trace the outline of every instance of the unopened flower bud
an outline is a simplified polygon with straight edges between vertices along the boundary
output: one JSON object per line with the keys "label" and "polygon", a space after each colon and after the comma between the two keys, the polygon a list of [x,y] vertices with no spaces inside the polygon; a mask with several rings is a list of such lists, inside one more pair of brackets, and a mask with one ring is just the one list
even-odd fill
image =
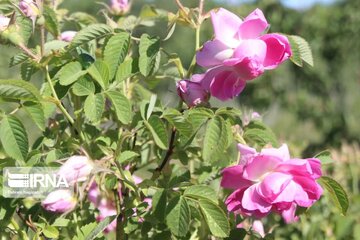
{"label": "unopened flower bud", "polygon": [[77,203],[76,198],[75,198],[70,190],[66,190],[60,189],[62,190],[57,190],[50,193],[41,203],[42,207],[48,211],[61,213],[68,212],[74,209]]}
{"label": "unopened flower bud", "polygon": [[77,33],[77,31],[65,31],[61,33],[60,38],[63,41],[67,42],[71,42],[73,38],[74,38]]}
{"label": "unopened flower bud", "polygon": [[19,3],[19,7],[21,11],[22,11],[24,15],[32,19],[35,19],[40,13],[40,11],[36,3],[32,0],[21,0]]}
{"label": "unopened flower bud", "polygon": [[130,0],[111,0],[110,3],[110,7],[113,14],[118,15],[122,15],[126,13],[130,10],[131,4],[129,1]]}
{"label": "unopened flower bud", "polygon": [[[209,99],[209,94],[202,86],[200,82],[195,82],[187,80],[182,80],[178,82],[177,83],[177,90],[178,94],[185,103],[190,107],[191,107],[202,104],[207,103]],[[196,76],[195,74],[193,77]]]}
{"label": "unopened flower bud", "polygon": [[0,15],[0,33],[4,31],[9,25],[10,21],[10,18]]}
{"label": "unopened flower bud", "polygon": [[72,185],[76,183],[77,182],[82,182],[87,180],[93,168],[93,165],[91,161],[85,156],[72,156],[62,165],[57,174],[63,177],[67,180],[68,184]]}

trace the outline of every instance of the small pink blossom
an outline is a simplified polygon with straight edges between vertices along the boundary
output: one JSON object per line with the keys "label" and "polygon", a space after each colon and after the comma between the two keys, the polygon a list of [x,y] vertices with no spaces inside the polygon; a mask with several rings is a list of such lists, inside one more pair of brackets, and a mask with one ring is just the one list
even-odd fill
{"label": "small pink blossom", "polygon": [[304,159],[291,159],[287,145],[283,145],[279,148],[271,148],[263,149],[259,154],[256,150],[245,145],[239,144],[238,147],[241,155],[240,162],[238,165],[225,168],[222,173],[221,187],[227,188],[236,190],[226,199],[226,204],[229,211],[246,216],[254,216],[260,218],[267,215],[271,212],[280,212],[287,223],[298,220],[295,214],[296,206],[309,207],[319,199],[322,194],[323,190],[316,181],[321,175],[321,165],[320,160],[314,158]]}
{"label": "small pink blossom", "polygon": [[110,3],[110,7],[113,14],[120,15],[127,13],[130,9],[131,3],[130,4],[129,0],[111,0]]}
{"label": "small pink blossom", "polygon": [[8,26],[10,22],[10,18],[0,15],[0,33],[5,30]]}
{"label": "small pink blossom", "polygon": [[212,96],[224,101],[230,99],[239,94],[244,89],[246,82],[258,77],[266,70],[274,69],[291,56],[292,52],[287,38],[280,34],[263,34],[269,25],[260,9],[256,9],[243,20],[239,18],[234,14],[222,8],[211,12],[211,19],[215,34],[214,40],[206,42],[203,47],[197,54],[197,63],[201,66],[209,68],[204,78],[203,87],[209,90]]}
{"label": "small pink blossom", "polygon": [[77,31],[65,31],[61,33],[60,38],[63,41],[67,42],[71,42],[73,38],[74,38],[77,33]]}
{"label": "small pink blossom", "polygon": [[21,0],[19,3],[19,7],[21,11],[22,11],[24,15],[32,19],[35,19],[40,13],[40,11],[36,3],[32,0]]}
{"label": "small pink blossom", "polygon": [[57,174],[62,176],[67,180],[68,184],[72,185],[78,182],[82,182],[87,180],[93,168],[93,163],[85,156],[72,156],[62,165]]}
{"label": "small pink blossom", "polygon": [[73,193],[69,190],[58,190],[51,192],[41,203],[42,206],[48,211],[61,213],[68,212],[74,209],[77,203],[76,199],[73,195]]}
{"label": "small pink blossom", "polygon": [[[99,223],[100,222],[106,218],[106,217],[111,216],[117,215],[117,211],[116,207],[115,202],[110,200],[111,199],[103,198],[102,198],[97,206],[98,211],[99,209],[99,214],[96,219]],[[108,233],[115,230],[117,225],[117,222],[115,218],[105,229],[104,232],[107,233]]]}
{"label": "small pink blossom", "polygon": [[202,74],[195,74],[197,75],[193,75],[191,80],[182,80],[178,82],[177,83],[177,90],[178,94],[183,101],[190,107],[196,106],[198,105],[207,103],[209,99],[209,95],[208,91],[204,88],[200,82],[201,82],[204,75]]}

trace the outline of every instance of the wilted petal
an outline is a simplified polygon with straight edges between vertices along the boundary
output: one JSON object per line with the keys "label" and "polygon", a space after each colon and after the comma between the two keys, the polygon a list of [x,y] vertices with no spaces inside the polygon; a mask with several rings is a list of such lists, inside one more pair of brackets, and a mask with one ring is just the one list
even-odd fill
{"label": "wilted petal", "polygon": [[269,25],[266,20],[263,13],[260,9],[256,9],[246,17],[240,27],[239,30],[238,34],[241,39],[253,39],[259,37],[265,30]]}
{"label": "wilted petal", "polygon": [[215,39],[219,40],[228,46],[232,48],[235,48],[239,43],[239,41],[236,36],[240,26],[242,24],[242,20],[239,17],[223,8],[211,12],[211,19],[215,34]]}

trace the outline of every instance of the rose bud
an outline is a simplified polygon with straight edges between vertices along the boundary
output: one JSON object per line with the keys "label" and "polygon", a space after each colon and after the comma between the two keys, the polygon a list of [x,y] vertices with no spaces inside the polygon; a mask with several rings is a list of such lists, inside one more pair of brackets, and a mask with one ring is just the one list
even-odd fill
{"label": "rose bud", "polygon": [[57,174],[63,176],[67,180],[68,184],[72,185],[76,183],[77,182],[82,182],[88,179],[88,177],[90,174],[93,168],[93,163],[85,156],[72,156],[62,165]]}
{"label": "rose bud", "polygon": [[24,15],[32,19],[35,19],[40,13],[40,11],[36,3],[32,0],[23,0],[19,2],[19,7],[21,11],[22,11]]}
{"label": "rose bud", "polygon": [[61,213],[68,212],[74,209],[77,203],[76,198],[75,198],[70,190],[58,190],[51,192],[41,203],[42,207],[48,211]]}
{"label": "rose bud", "polygon": [[127,0],[111,0],[110,5],[111,12],[116,15],[122,15],[126,13],[130,10],[131,3]]}
{"label": "rose bud", "polygon": [[[205,90],[200,82],[201,80],[202,75],[198,74],[193,76],[191,80],[182,80],[178,82],[177,83],[177,90],[178,94],[183,101],[190,107],[196,106],[201,104],[205,104],[208,102],[210,94]],[[190,81],[193,80],[196,79],[196,81]]]}
{"label": "rose bud", "polygon": [[60,38],[63,41],[67,42],[71,42],[77,33],[77,31],[65,31],[61,33]]}
{"label": "rose bud", "polygon": [[8,26],[10,22],[10,18],[0,15],[0,33],[5,30]]}

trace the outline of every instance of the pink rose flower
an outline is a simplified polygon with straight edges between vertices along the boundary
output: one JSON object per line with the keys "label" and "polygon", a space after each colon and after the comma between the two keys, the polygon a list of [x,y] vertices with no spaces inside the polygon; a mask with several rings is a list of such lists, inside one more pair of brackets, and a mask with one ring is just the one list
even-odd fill
{"label": "pink rose flower", "polygon": [[309,207],[319,199],[322,194],[323,190],[315,180],[322,176],[320,160],[314,158],[304,159],[290,159],[289,151],[287,145],[283,145],[279,148],[272,148],[264,149],[258,154],[255,149],[238,143],[238,148],[241,154],[240,162],[238,165],[225,168],[222,173],[221,187],[227,188],[236,190],[226,199],[227,210],[246,216],[254,216],[260,218],[265,216],[272,212],[280,212],[287,223],[298,220],[295,214],[296,206]]}
{"label": "pink rose flower", "polygon": [[285,36],[278,34],[267,34],[263,35],[263,33],[269,25],[260,9],[255,10],[243,20],[239,18],[234,14],[222,8],[218,10],[210,12],[215,35],[214,40],[206,42],[203,47],[196,55],[198,65],[211,69],[207,70],[206,77],[207,81],[204,82],[204,88],[209,89],[211,94],[221,100],[228,100],[239,94],[245,87],[246,81],[251,80],[261,75],[266,70],[274,69],[284,61],[290,57],[292,53],[288,40]]}
{"label": "pink rose flower", "polygon": [[63,164],[57,173],[59,175],[64,176],[70,186],[78,182],[82,182],[87,180],[93,168],[93,163],[85,156],[72,156]]}
{"label": "pink rose flower", "polygon": [[8,26],[10,22],[10,18],[0,15],[0,32],[4,31]]}
{"label": "pink rose flower", "polygon": [[40,11],[36,3],[32,0],[21,0],[19,3],[19,7],[21,11],[22,11],[24,15],[32,19],[35,19],[40,13]]}
{"label": "pink rose flower", "polygon": [[67,42],[71,42],[73,38],[74,38],[77,33],[77,31],[65,31],[61,33],[60,38],[63,41]]}
{"label": "pink rose flower", "polygon": [[130,4],[129,0],[111,0],[110,3],[110,7],[113,14],[120,15],[127,13],[130,9],[131,3]]}
{"label": "pink rose flower", "polygon": [[76,199],[73,195],[73,193],[69,190],[58,190],[51,192],[41,203],[42,207],[48,211],[61,213],[68,212],[74,209],[77,203]]}
{"label": "pink rose flower", "polygon": [[202,74],[197,74],[192,76],[191,80],[182,80],[177,82],[177,90],[178,94],[183,101],[190,107],[196,106],[202,104],[207,103],[209,99],[209,95],[208,91],[205,90],[201,83],[202,79],[205,76]]}

